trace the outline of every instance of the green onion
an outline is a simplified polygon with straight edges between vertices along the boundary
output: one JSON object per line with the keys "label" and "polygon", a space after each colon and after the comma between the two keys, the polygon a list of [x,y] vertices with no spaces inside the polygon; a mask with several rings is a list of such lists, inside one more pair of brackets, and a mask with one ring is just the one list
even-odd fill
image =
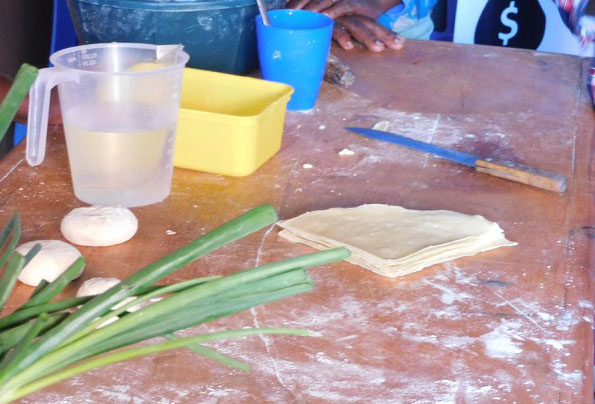
{"label": "green onion", "polygon": [[4,306],[8,299],[10,292],[13,288],[22,269],[24,265],[25,260],[23,256],[15,252],[11,256],[8,262],[5,270],[4,275],[0,280],[0,311]]}
{"label": "green onion", "polygon": [[38,72],[37,68],[28,64],[23,63],[18,71],[14,81],[7,94],[0,104],[0,141],[3,139],[20,106],[34,82],[37,76]]}
{"label": "green onion", "polygon": [[[199,344],[206,341],[264,333],[307,334],[306,330],[278,329],[235,330],[184,338],[176,336],[175,332],[276,300],[312,290],[314,286],[307,269],[311,267],[331,263],[349,256],[349,250],[342,248],[316,252],[262,265],[225,276],[211,276],[193,279],[170,285],[154,285],[157,281],[190,262],[226,244],[272,224],[278,219],[272,205],[262,205],[236,218],[183,247],[150,264],[98,296],[51,301],[73,279],[78,276],[85,263],[83,258],[78,260],[53,282],[38,287],[25,304],[14,312],[0,319],[0,404],[9,402],[71,376],[112,363],[143,355],[181,347],[185,347],[200,355],[223,364],[243,370],[249,370],[249,366]],[[16,215],[0,233],[0,241],[8,260],[4,274],[1,280],[11,289],[24,263],[33,256],[28,255],[24,257],[14,252],[14,243],[8,241],[11,234],[18,240],[20,224]],[[139,348],[129,348],[132,344],[155,337],[165,337],[171,341]],[[159,296],[161,300],[130,313],[126,310]],[[101,327],[97,326],[120,315],[117,321]],[[124,300],[134,296],[134,301],[121,305]]]}
{"label": "green onion", "polygon": [[[193,345],[187,346],[187,348],[196,353],[204,357],[215,361],[228,366],[244,371],[248,371],[252,368],[249,365],[239,362],[234,359],[220,353],[214,350],[208,348],[202,345],[197,344]],[[164,336],[170,340],[177,340],[182,338],[172,333]]]}
{"label": "green onion", "polygon": [[[278,219],[276,213],[272,205],[262,205],[242,215],[183,247],[148,265],[131,276],[90,301],[54,328],[48,332],[31,346],[26,356],[16,369],[14,373],[24,370],[37,360],[44,356],[95,319],[108,311],[112,307],[123,300],[134,295],[142,286],[147,286],[166,276],[185,265],[213,250],[273,223]],[[0,385],[12,375],[0,372]]]}
{"label": "green onion", "polygon": [[44,279],[42,279],[38,285],[36,287],[31,296],[31,298],[36,296],[51,282],[49,282]]}
{"label": "green onion", "polygon": [[10,369],[18,365],[19,361],[26,355],[26,349],[39,334],[42,330],[48,321],[48,317],[46,313],[42,313],[38,318],[36,318],[22,340],[18,344],[3,360],[0,364],[0,372],[9,372]]}
{"label": "green onion", "polygon": [[83,271],[86,261],[82,256],[76,260],[62,273],[52,282],[32,296],[21,308],[22,309],[38,305],[47,303],[59,293],[73,280],[79,277]]}
{"label": "green onion", "polygon": [[13,252],[20,238],[20,219],[16,212],[0,233],[0,251],[4,251],[0,257],[0,268],[8,261],[4,272],[0,280],[0,312],[1,312],[9,297],[26,260],[19,254]]}
{"label": "green onion", "polygon": [[244,329],[225,331],[182,338],[162,343],[137,348],[133,348],[96,358],[71,367],[47,377],[40,379],[13,392],[9,401],[6,401],[0,396],[0,404],[4,404],[63,380],[94,369],[142,356],[205,342],[217,340],[235,338],[252,335],[267,334],[283,334],[309,336],[316,336],[318,335],[307,330],[284,328],[271,328],[269,329]]}
{"label": "green onion", "polygon": [[0,317],[0,331],[20,324],[43,313],[50,313],[65,310],[86,303],[94,297],[92,296],[86,296],[84,297],[78,297],[65,299],[32,307],[22,308],[4,317]]}
{"label": "green onion", "polygon": [[[35,321],[35,318],[28,322],[16,326],[5,331],[0,332],[0,354],[16,346],[25,336],[32,325]],[[48,320],[42,332],[53,326],[64,319],[67,315],[67,313],[57,313],[48,315]]]}
{"label": "green onion", "polygon": [[[0,251],[2,251],[2,255],[0,257],[0,266],[4,265],[5,262],[9,259],[10,255],[18,243],[20,238],[20,229],[21,225],[20,218],[16,211],[7,224],[0,232]],[[9,242],[9,237],[13,236],[12,237]]]}
{"label": "green onion", "polygon": [[116,317],[125,312],[129,309],[149,300],[165,294],[172,293],[187,289],[192,286],[220,278],[220,276],[208,276],[210,277],[195,278],[187,281],[183,281],[175,284],[162,286],[151,292],[140,296],[139,298],[117,309],[111,311],[102,317],[97,319],[71,338],[68,342],[71,342],[93,331],[97,325],[102,324]]}

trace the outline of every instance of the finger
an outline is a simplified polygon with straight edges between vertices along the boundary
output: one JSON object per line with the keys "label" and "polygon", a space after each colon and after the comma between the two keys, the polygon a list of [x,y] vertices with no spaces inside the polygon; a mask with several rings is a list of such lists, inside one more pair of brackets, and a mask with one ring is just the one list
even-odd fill
{"label": "finger", "polygon": [[396,50],[402,49],[404,44],[405,38],[390,30],[381,24],[374,20],[365,17],[361,17],[360,20],[386,47]]}
{"label": "finger", "polygon": [[350,50],[354,48],[354,45],[352,41],[352,37],[345,28],[340,22],[335,21],[333,32],[333,38],[338,44],[342,48],[346,50]]}
{"label": "finger", "polygon": [[324,14],[334,19],[347,15],[354,14],[358,14],[361,10],[361,6],[358,2],[351,0],[340,0],[335,2],[328,8],[324,10]]}
{"label": "finger", "polygon": [[341,22],[352,37],[361,42],[369,50],[373,52],[380,52],[385,49],[385,45],[362,21],[362,16],[346,16],[341,18]]}
{"label": "finger", "polygon": [[312,11],[320,12],[327,9],[332,6],[335,2],[337,0],[310,0],[307,4],[307,5],[303,7],[304,9]]}
{"label": "finger", "polygon": [[309,0],[290,0],[287,5],[287,8],[292,9],[302,9],[311,1]]}

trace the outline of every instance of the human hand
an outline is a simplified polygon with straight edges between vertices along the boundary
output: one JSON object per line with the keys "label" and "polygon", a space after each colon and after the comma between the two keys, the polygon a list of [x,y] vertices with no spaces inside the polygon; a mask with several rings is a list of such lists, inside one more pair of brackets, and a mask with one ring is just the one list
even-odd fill
{"label": "human hand", "polygon": [[344,49],[349,50],[354,48],[353,40],[360,42],[369,50],[375,52],[380,52],[388,48],[397,50],[403,48],[404,38],[375,21],[382,13],[398,4],[401,0],[290,0],[288,8],[305,9],[324,13],[335,20],[333,39]]}
{"label": "human hand", "polygon": [[333,34],[333,38],[342,49],[350,50],[354,48],[354,39],[363,44],[369,50],[373,52],[381,52],[388,48],[396,50],[402,49],[404,44],[404,38],[380,24],[375,20],[363,15],[347,15],[335,19]]}

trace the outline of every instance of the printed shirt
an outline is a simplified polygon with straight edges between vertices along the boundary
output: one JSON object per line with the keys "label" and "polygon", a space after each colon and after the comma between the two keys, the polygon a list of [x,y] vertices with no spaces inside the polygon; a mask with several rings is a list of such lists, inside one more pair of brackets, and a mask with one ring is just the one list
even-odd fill
{"label": "printed shirt", "polygon": [[[564,22],[575,35],[579,36],[583,45],[595,41],[595,16],[584,15],[589,0],[553,0],[557,6]],[[595,58],[590,69],[587,85],[588,92],[595,106]]]}

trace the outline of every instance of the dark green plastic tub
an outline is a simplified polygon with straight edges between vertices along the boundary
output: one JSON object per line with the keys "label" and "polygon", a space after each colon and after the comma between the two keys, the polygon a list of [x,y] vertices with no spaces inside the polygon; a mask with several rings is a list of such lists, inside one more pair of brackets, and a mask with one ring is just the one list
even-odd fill
{"label": "dark green plastic tub", "polygon": [[[254,70],[257,66],[257,49],[255,29],[255,16],[259,13],[255,0],[67,0],[77,35],[81,43],[122,42],[131,42],[161,44],[184,44],[184,50],[191,56],[188,66],[203,69],[238,74],[244,74]],[[265,0],[269,9],[282,8],[285,4],[285,0]]]}

